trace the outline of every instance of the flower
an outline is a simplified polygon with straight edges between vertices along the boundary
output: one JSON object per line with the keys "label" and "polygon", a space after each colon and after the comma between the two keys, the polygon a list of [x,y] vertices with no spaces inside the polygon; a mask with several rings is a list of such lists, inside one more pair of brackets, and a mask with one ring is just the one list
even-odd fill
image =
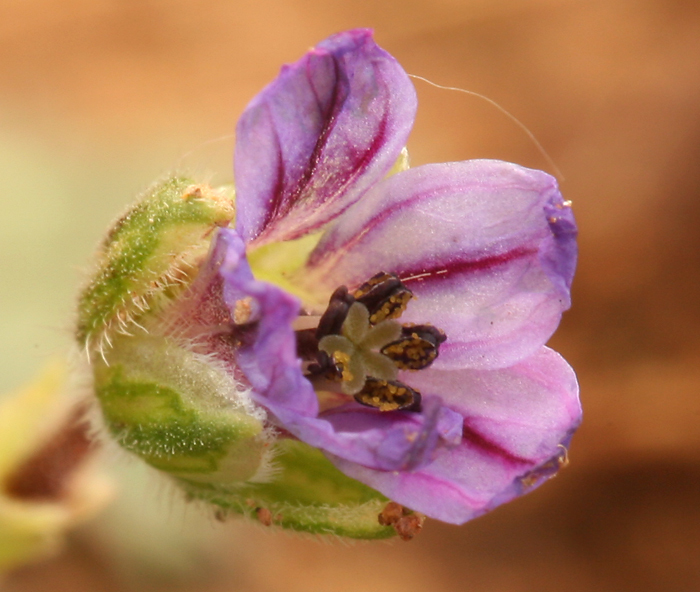
{"label": "flower", "polygon": [[[238,124],[235,154],[236,227],[218,229],[209,256],[192,288],[180,330],[202,351],[223,361],[278,433],[317,448],[343,472],[409,508],[445,522],[460,524],[520,495],[552,476],[565,461],[567,445],[581,418],[576,377],[566,361],[544,345],[570,303],[570,288],[576,261],[576,228],[569,203],[562,199],[554,179],[547,174],[500,161],[478,160],[406,168],[403,151],[416,113],[416,95],[408,76],[391,56],[375,44],[368,30],[354,30],[331,36],[288,67],[248,105]],[[230,317],[221,326],[223,306]]]}
{"label": "flower", "polygon": [[127,450],[173,479],[191,497],[211,504],[222,519],[230,512],[248,514],[260,522],[308,532],[362,538],[411,537],[421,528],[422,515],[460,524],[539,485],[565,463],[568,443],[581,415],[575,374],[561,357],[544,346],[568,305],[576,254],[576,229],[571,210],[549,175],[500,161],[480,160],[408,167],[406,144],[416,110],[416,94],[406,72],[362,29],[333,35],[288,67],[248,105],[238,124],[235,157],[235,210],[230,188],[215,189],[180,176],[158,183],[116,222],[98,251],[95,273],[79,297],[76,336],[90,364],[104,428]]}

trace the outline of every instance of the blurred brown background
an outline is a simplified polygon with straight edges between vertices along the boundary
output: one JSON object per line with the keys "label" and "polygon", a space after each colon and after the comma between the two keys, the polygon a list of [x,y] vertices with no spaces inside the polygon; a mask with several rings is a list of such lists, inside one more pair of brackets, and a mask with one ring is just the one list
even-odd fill
{"label": "blurred brown background", "polygon": [[[176,495],[134,466],[116,463],[122,495],[117,503],[73,535],[61,555],[17,572],[5,585],[9,591],[158,590],[333,592],[356,591],[409,592],[700,591],[700,198],[700,4],[695,0],[324,0],[120,0],[4,0],[0,6],[0,271],[0,391],[12,389],[31,377],[48,355],[62,351],[68,342],[72,300],[83,266],[105,226],[149,182],[174,167],[186,167],[216,180],[229,179],[234,125],[246,102],[288,62],[331,33],[356,26],[374,27],[378,41],[412,73],[484,94],[504,106],[530,128],[563,172],[562,191],[573,202],[580,226],[581,255],[572,308],[552,342],[579,372],[586,420],[571,448],[571,467],[540,490],[468,525],[455,527],[429,522],[419,538],[408,544],[324,544],[241,523],[220,525],[181,505]],[[490,156],[553,171],[522,130],[484,101],[416,82],[421,106],[410,146],[413,164]]]}

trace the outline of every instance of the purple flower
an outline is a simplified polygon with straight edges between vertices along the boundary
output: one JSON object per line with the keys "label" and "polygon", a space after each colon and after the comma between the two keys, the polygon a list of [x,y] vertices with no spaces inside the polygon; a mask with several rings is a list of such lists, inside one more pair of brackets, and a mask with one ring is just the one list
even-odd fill
{"label": "purple flower", "polygon": [[[416,94],[407,75],[392,57],[376,45],[368,30],[352,30],[327,39],[288,67],[250,103],[238,124],[235,157],[237,216],[235,229],[219,230],[204,277],[217,276],[234,328],[225,345],[231,370],[281,433],[321,449],[340,470],[406,506],[446,522],[462,523],[527,491],[558,471],[581,415],[575,374],[560,356],[544,346],[570,303],[569,293],[576,260],[576,225],[551,176],[504,162],[483,160],[426,165],[388,175],[407,141],[416,110]],[[275,285],[255,279],[246,258],[275,243],[293,241],[313,233],[323,233],[302,267],[285,279],[310,297],[300,300]]]}

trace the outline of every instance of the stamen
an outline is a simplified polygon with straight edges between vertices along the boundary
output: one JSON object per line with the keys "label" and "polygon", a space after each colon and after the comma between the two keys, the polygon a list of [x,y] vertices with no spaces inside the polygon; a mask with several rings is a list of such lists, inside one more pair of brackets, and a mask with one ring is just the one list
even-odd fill
{"label": "stamen", "polygon": [[253,316],[253,299],[249,296],[235,302],[233,313],[233,320],[235,324],[240,325],[246,324],[250,322]]}
{"label": "stamen", "polygon": [[318,324],[316,335],[319,340],[323,337],[328,335],[339,334],[347,316],[350,307],[355,301],[354,297],[350,295],[346,286],[341,286],[335,290],[330,299],[328,308],[321,317]]}
{"label": "stamen", "polygon": [[368,377],[364,387],[361,391],[354,396],[355,400],[360,404],[374,408],[384,412],[397,410],[418,411],[420,408],[421,397],[419,392],[398,381],[392,381],[378,380]]}
{"label": "stamen", "polygon": [[419,370],[430,366],[438,356],[439,346],[446,338],[444,332],[430,325],[416,325],[414,326],[403,326],[402,331],[402,338],[383,347],[380,352],[391,359],[400,370]]}
{"label": "stamen", "polygon": [[398,277],[392,274],[382,272],[377,274],[358,288],[353,294],[356,300],[366,306],[370,313],[370,323],[374,325],[388,319],[394,319],[400,317],[413,295],[411,291],[405,287]]}

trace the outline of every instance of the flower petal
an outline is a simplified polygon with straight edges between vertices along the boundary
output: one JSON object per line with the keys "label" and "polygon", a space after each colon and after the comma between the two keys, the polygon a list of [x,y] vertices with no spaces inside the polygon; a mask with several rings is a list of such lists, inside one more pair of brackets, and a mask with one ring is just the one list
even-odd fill
{"label": "flower petal", "polygon": [[443,406],[438,398],[425,398],[422,413],[400,412],[384,413],[352,403],[315,417],[304,416],[281,407],[264,403],[278,419],[284,428],[306,443],[317,448],[334,457],[340,457],[351,463],[382,471],[403,471],[419,469],[431,462],[438,445],[456,445],[455,436],[461,425],[461,415]]}
{"label": "flower petal", "polygon": [[216,251],[222,245],[226,250],[219,272],[224,280],[224,298],[235,320],[237,304],[245,301],[251,310],[249,334],[244,325],[239,336],[233,335],[241,341],[236,349],[236,363],[253,389],[251,395],[255,401],[283,407],[291,412],[314,416],[318,413],[318,400],[311,385],[301,372],[301,362],[296,355],[296,337],[291,325],[300,310],[298,300],[277,287],[254,279],[245,258],[245,244],[235,230],[221,229],[217,237]]}
{"label": "flower petal", "polygon": [[[461,415],[443,407],[438,398],[427,399],[422,413],[399,412],[386,414],[352,403],[320,415],[317,396],[310,383],[301,373],[300,362],[296,355],[296,340],[292,324],[298,313],[298,301],[275,286],[254,279],[245,259],[245,244],[235,230],[221,229],[217,237],[213,258],[221,261],[219,273],[224,280],[224,297],[234,317],[240,302],[246,302],[251,311],[249,334],[244,327],[232,335],[240,341],[235,352],[237,369],[252,388],[251,396],[254,401],[268,410],[279,427],[306,443],[331,454],[381,470],[397,470],[417,468],[432,460],[433,451],[441,439],[454,443],[456,429],[461,427]],[[215,255],[225,249],[225,256]]]}
{"label": "flower petal", "polygon": [[442,346],[435,368],[494,368],[507,366],[534,353],[550,337],[570,303],[569,291],[576,260],[576,228],[569,204],[563,201],[554,179],[545,173],[499,161],[478,160],[465,162],[428,165],[402,172],[382,182],[331,226],[309,258],[302,281],[325,286],[328,292],[343,283],[353,288],[379,271],[396,273],[415,294],[401,321],[432,324],[446,331],[447,340]]}
{"label": "flower petal", "polygon": [[396,60],[375,44],[370,31],[357,29],[335,35],[318,45],[297,62],[283,68],[278,78],[253,99],[239,120],[235,156],[235,171],[238,209],[236,227],[246,242],[260,245],[276,240],[288,240],[299,237],[323,225],[349,207],[372,185],[384,176],[399,156],[412,126],[416,108],[415,91],[408,77]]}
{"label": "flower petal", "polygon": [[555,474],[566,459],[566,446],[581,417],[576,377],[568,365],[557,353],[543,347],[538,353],[511,368],[487,371],[445,371],[427,370],[417,374],[414,384],[428,392],[440,391],[447,404],[464,416],[464,426],[461,445],[449,450],[442,450],[434,462],[419,471],[399,473],[373,471],[355,464],[331,457],[333,461],[344,473],[369,485],[395,501],[439,520],[459,524],[476,517],[531,490]]}

